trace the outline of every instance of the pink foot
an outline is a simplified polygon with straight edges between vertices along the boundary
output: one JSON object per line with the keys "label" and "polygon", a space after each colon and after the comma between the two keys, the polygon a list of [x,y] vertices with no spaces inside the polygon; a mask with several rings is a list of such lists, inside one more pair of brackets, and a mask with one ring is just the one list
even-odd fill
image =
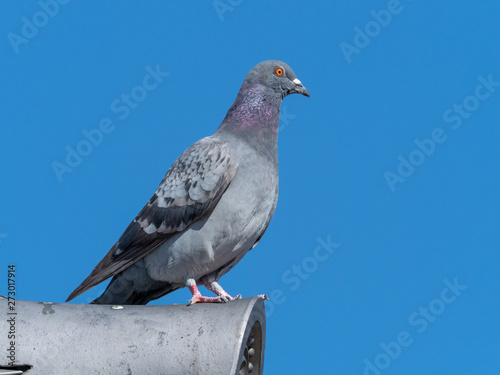
{"label": "pink foot", "polygon": [[225,298],[221,296],[215,297],[208,297],[202,296],[198,289],[194,280],[190,280],[187,285],[189,289],[193,296],[191,300],[189,302],[187,306],[194,305],[192,304],[199,303],[225,303],[226,299]]}
{"label": "pink foot", "polygon": [[224,303],[227,301],[222,297],[207,297],[203,296],[198,292],[197,294],[193,294],[192,298],[189,302],[187,306],[190,306],[197,303]]}
{"label": "pink foot", "polygon": [[241,294],[236,295],[238,296],[232,297],[228,294],[224,295],[219,296],[223,298],[227,301],[229,301],[238,300],[242,298]]}
{"label": "pink foot", "polygon": [[227,301],[237,300],[242,298],[240,294],[239,294],[235,297],[233,297],[226,292],[216,281],[210,282],[206,281],[204,284],[207,289],[213,292],[219,296],[219,297],[224,299],[225,303]]}

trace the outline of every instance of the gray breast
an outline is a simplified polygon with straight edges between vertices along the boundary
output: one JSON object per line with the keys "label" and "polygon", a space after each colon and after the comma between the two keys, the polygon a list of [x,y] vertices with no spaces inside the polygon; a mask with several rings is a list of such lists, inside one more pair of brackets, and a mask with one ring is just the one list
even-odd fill
{"label": "gray breast", "polygon": [[[253,160],[249,163],[248,154],[251,150],[240,149],[236,156],[238,160],[238,169],[231,183],[213,211],[203,219],[193,224],[188,228],[166,242],[144,259],[151,277],[156,280],[179,283],[184,282],[186,278],[193,278],[197,280],[204,276],[220,269],[228,263],[236,264],[263,234],[275,210],[278,192],[278,176],[277,172],[267,159],[254,155]],[[224,273],[229,270],[225,268]]]}

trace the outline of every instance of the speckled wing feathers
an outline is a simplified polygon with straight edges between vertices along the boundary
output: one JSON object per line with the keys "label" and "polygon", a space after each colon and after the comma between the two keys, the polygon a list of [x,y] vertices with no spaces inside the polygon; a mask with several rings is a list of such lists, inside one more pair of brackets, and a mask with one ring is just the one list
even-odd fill
{"label": "speckled wing feathers", "polygon": [[190,225],[212,211],[229,185],[236,171],[237,166],[232,157],[228,146],[223,141],[208,137],[197,142],[185,151],[170,168],[152,197],[125,231],[117,242],[86,279],[67,299],[70,300],[108,278],[124,270],[151,252],[173,235],[184,230]]}

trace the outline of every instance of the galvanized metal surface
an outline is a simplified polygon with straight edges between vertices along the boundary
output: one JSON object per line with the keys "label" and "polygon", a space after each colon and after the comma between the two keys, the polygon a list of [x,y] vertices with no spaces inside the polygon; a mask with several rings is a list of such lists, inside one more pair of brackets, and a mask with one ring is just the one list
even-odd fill
{"label": "galvanized metal surface", "polygon": [[[33,366],[24,373],[31,375],[96,374],[142,375],[147,374],[161,375],[192,374],[262,374],[265,348],[265,311],[262,299],[255,297],[229,302],[225,304],[199,304],[187,307],[183,305],[155,306],[121,306],[65,304],[20,301],[16,301],[16,364]],[[9,340],[3,333],[0,337],[0,347],[6,348]],[[7,368],[6,354],[0,357],[0,369]],[[1,318],[0,332],[7,332],[7,321]],[[0,311],[7,311],[7,302],[0,299]]]}

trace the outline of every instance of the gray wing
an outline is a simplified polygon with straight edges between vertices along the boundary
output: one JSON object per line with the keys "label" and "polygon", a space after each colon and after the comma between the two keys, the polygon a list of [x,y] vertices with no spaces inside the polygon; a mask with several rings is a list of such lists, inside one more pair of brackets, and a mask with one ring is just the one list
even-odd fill
{"label": "gray wing", "polygon": [[195,143],[182,154],[170,168],[151,199],[143,208],[108,253],[76,290],[68,297],[67,302],[101,282],[121,272],[151,252],[173,235],[184,230],[193,223],[208,214],[212,211],[231,182],[237,169],[237,165],[232,157],[228,145],[221,141],[208,137]]}

